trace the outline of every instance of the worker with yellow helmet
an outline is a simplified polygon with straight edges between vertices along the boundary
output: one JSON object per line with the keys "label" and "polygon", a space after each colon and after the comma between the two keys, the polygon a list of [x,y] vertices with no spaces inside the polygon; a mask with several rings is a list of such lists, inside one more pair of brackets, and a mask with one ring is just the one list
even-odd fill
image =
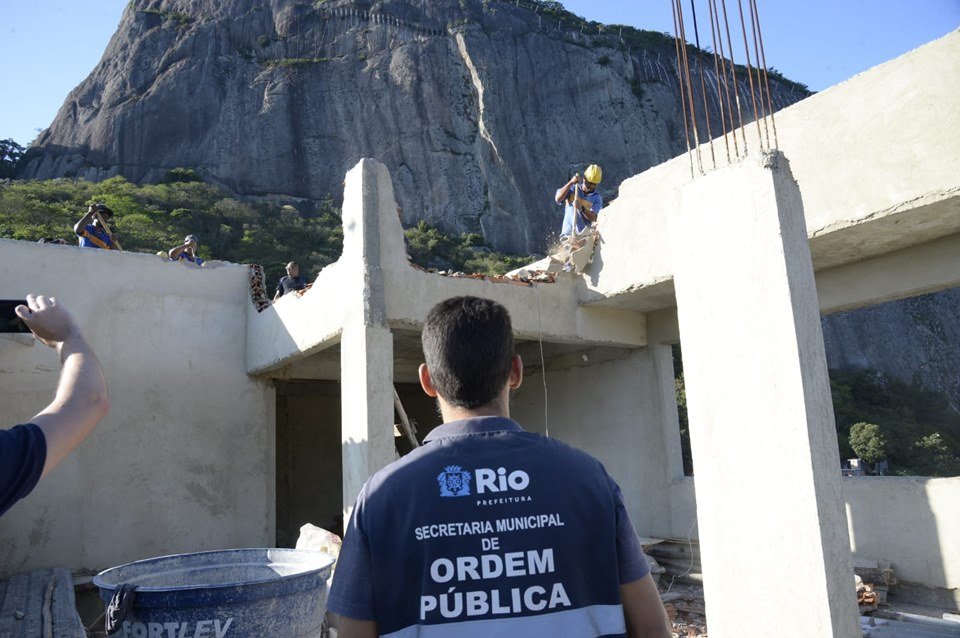
{"label": "worker with yellow helmet", "polygon": [[582,181],[579,174],[575,174],[567,183],[556,191],[555,200],[558,205],[564,205],[564,215],[560,237],[564,238],[576,233],[582,233],[596,218],[603,206],[603,199],[595,189],[602,179],[602,170],[597,164],[591,164],[584,172]]}

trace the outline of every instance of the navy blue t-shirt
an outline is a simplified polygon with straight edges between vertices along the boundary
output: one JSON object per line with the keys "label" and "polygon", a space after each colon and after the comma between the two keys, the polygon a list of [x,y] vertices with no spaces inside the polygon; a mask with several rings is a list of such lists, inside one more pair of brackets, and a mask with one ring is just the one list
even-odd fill
{"label": "navy blue t-shirt", "polygon": [[626,632],[619,586],[645,577],[650,571],[622,502],[620,490],[599,461],[581,451],[554,440],[523,431],[514,421],[501,417],[484,417],[447,423],[433,430],[421,447],[372,476],[364,486],[350,519],[327,604],[331,612],[356,619],[377,621],[381,637],[624,636]]}
{"label": "navy blue t-shirt", "polygon": [[32,491],[40,479],[46,459],[46,442],[42,430],[35,424],[27,424],[0,431],[0,515],[4,514],[15,502],[24,497]]}
{"label": "navy blue t-shirt", "polygon": [[288,293],[305,289],[307,284],[305,276],[292,277],[288,275],[284,275],[279,281],[278,284],[276,294],[281,296]]}

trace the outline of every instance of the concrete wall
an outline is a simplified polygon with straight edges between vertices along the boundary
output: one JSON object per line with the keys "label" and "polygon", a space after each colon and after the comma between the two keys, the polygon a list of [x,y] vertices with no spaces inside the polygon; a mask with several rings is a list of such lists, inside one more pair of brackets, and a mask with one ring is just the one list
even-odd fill
{"label": "concrete wall", "polygon": [[890,560],[903,589],[918,584],[948,590],[939,592],[905,591],[906,596],[944,605],[960,606],[960,489],[960,477],[943,479],[912,477],[858,477],[843,479],[842,488],[846,502],[852,549],[857,558]]}
{"label": "concrete wall", "polygon": [[[109,386],[111,411],[88,439],[26,498],[5,514],[0,525],[0,575],[51,565],[97,569],[156,555],[218,548],[272,545],[274,529],[274,409],[272,388],[246,375],[243,348],[249,291],[247,268],[230,265],[199,269],[163,262],[151,256],[0,240],[0,298],[21,298],[30,291],[56,296],[74,315],[102,363]],[[59,372],[56,352],[27,338],[0,338],[0,405],[5,427],[28,420],[51,400]]]}
{"label": "concrete wall", "polygon": [[642,349],[625,349],[617,356],[607,355],[601,359],[590,353],[546,362],[546,414],[544,403],[544,375],[536,358],[527,362],[531,369],[511,403],[511,415],[528,430],[544,433],[588,452],[599,459],[622,488],[627,509],[639,535],[651,537],[690,537],[696,520],[692,479],[683,477],[670,342],[675,342],[676,320],[672,312],[650,315],[647,322],[651,344]]}

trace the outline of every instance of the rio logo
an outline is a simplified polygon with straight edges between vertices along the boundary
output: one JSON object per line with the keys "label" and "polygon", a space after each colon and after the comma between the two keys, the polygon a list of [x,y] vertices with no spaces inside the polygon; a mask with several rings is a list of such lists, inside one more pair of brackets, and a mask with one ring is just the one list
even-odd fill
{"label": "rio logo", "polygon": [[438,474],[437,479],[440,489],[440,496],[448,497],[471,496],[471,482],[475,483],[476,494],[493,493],[498,493],[510,491],[521,491],[527,488],[530,483],[529,475],[521,469],[507,472],[506,468],[501,467],[495,470],[488,468],[479,468],[472,474],[458,465],[445,466],[443,473]]}

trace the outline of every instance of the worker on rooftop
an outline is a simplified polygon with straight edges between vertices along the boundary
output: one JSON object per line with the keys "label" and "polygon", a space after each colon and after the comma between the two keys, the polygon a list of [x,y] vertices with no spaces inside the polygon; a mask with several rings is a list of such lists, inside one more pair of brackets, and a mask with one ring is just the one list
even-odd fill
{"label": "worker on rooftop", "polygon": [[578,172],[563,186],[556,191],[555,200],[558,205],[564,205],[564,216],[560,237],[565,238],[575,233],[581,233],[592,223],[596,221],[599,213],[603,206],[603,199],[596,189],[602,178],[602,170],[597,164],[592,164],[584,171],[583,180]]}
{"label": "worker on rooftop", "polygon": [[120,249],[119,245],[106,223],[112,220],[114,213],[110,208],[101,203],[90,205],[87,212],[74,226],[74,230],[79,238],[79,246],[102,249]]}
{"label": "worker on rooftop", "polygon": [[185,260],[198,266],[204,266],[204,260],[196,254],[198,246],[198,240],[196,236],[191,234],[186,236],[183,244],[169,250],[168,254],[171,261]]}
{"label": "worker on rooftop", "polygon": [[279,280],[273,301],[277,301],[282,295],[295,291],[304,290],[307,286],[307,282],[305,277],[300,275],[298,263],[291,261],[286,266],[286,275]]}

